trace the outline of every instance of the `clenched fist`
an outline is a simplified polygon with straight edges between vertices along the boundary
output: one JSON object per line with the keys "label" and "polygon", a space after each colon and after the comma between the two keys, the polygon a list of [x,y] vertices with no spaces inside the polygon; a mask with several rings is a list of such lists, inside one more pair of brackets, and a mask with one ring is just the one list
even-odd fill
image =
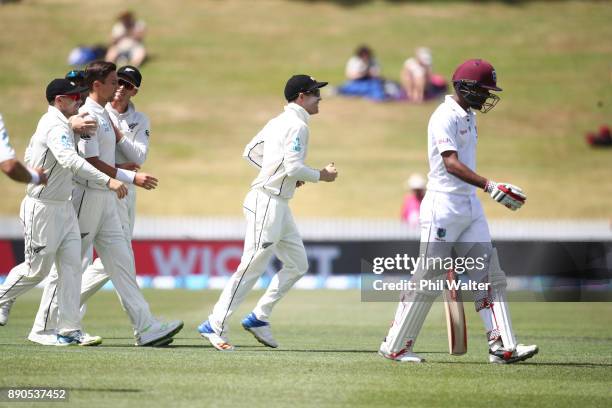
{"label": "clenched fist", "polygon": [[320,170],[320,179],[321,181],[332,182],[337,178],[338,174],[338,173],[335,167],[335,165],[332,161],[332,163],[328,164],[325,168]]}

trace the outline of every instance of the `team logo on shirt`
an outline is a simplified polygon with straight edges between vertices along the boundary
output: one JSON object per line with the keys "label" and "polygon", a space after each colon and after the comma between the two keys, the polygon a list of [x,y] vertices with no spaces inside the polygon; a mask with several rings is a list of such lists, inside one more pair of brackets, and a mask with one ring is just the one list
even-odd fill
{"label": "team logo on shirt", "polygon": [[300,142],[299,136],[296,136],[292,143],[292,151],[296,152],[300,152],[302,150]]}
{"label": "team logo on shirt", "polygon": [[0,133],[0,138],[2,142],[7,148],[11,148],[9,141],[8,133],[6,131],[2,131],[2,133]]}
{"label": "team logo on shirt", "polygon": [[130,123],[132,124],[128,124],[128,126],[131,132],[138,124],[139,123]]}
{"label": "team logo on shirt", "polygon": [[100,119],[100,123],[103,128],[105,132],[110,132],[111,130],[111,129],[107,121]]}
{"label": "team logo on shirt", "polygon": [[68,135],[64,134],[61,137],[60,141],[63,147],[66,148],[70,148],[71,146]]}
{"label": "team logo on shirt", "polygon": [[446,231],[446,229],[444,228],[438,228],[436,234],[437,235],[436,240],[441,241],[445,241]]}

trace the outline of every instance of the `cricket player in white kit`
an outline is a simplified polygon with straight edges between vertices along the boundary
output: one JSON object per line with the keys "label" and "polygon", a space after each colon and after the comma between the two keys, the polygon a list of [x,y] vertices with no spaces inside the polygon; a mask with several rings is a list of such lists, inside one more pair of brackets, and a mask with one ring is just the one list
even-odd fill
{"label": "cricket player in white kit", "polygon": [[[120,131],[116,133],[116,141],[115,160],[119,167],[129,169],[137,169],[144,164],[148,152],[150,131],[150,121],[146,115],[136,110],[130,99],[138,93],[142,79],[142,75],[136,67],[130,66],[122,66],[117,72],[119,86],[112,101],[106,104],[106,108],[115,127]],[[110,274],[104,267],[101,258],[97,258],[88,266],[83,275],[82,290],[82,302],[84,303],[110,280]],[[131,244],[135,220],[135,213],[137,188],[132,184],[128,184],[128,196],[123,200],[117,200],[117,207],[122,229],[133,257],[133,252]]]}
{"label": "cricket player in white kit", "polygon": [[[83,258],[88,262],[89,248],[93,245],[113,283],[123,307],[129,317],[133,327],[137,346],[156,346],[165,345],[172,341],[172,337],[182,329],[183,321],[174,321],[163,323],[154,318],[137,284],[133,253],[122,229],[115,197],[86,180],[77,178],[77,186],[73,194],[73,200],[80,227]],[[92,165],[108,175],[115,176],[122,181],[148,189],[156,188],[157,179],[145,173],[138,173],[128,170],[115,168],[115,152],[117,136],[108,112],[104,107],[115,95],[118,80],[115,65],[107,62],[97,61],[90,64],[86,70],[86,81],[90,90],[90,94],[80,111],[89,113],[99,124],[95,133],[81,136],[78,146],[79,151]],[[52,271],[46,286],[31,334],[37,337],[44,336],[54,331],[57,319],[54,299],[57,277]]]}
{"label": "cricket player in white kit", "polygon": [[20,217],[24,225],[25,239],[25,262],[15,267],[0,290],[0,305],[9,302],[42,281],[49,273],[53,265],[57,268],[57,293],[59,312],[56,338],[51,340],[48,344],[65,345],[98,345],[103,339],[82,332],[80,323],[81,251],[78,222],[70,199],[73,187],[73,174],[108,191],[109,186],[122,198],[128,193],[123,183],[113,179],[99,171],[78,155],[75,149],[74,136],[67,118],[75,114],[80,104],[80,93],[82,89],[73,82],[66,79],[54,79],[47,87],[46,96],[50,105],[47,112],[40,120],[27,151],[27,162],[45,170],[48,180],[46,185],[28,185],[27,194],[22,203]]}
{"label": "cricket player in white kit", "polygon": [[214,347],[222,351],[230,351],[234,349],[227,339],[228,321],[232,314],[243,301],[258,279],[264,273],[273,253],[282,261],[283,267],[273,278],[265,293],[251,313],[242,321],[242,326],[253,334],[258,341],[269,347],[276,348],[278,344],[272,336],[269,319],[274,306],[309,269],[305,248],[289,207],[289,201],[293,196],[296,188],[307,182],[334,181],[338,174],[333,163],[321,170],[310,168],[304,162],[307,154],[309,134],[308,123],[310,116],[318,113],[318,105],[321,99],[319,90],[328,82],[318,82],[308,75],[293,75],[286,84],[284,94],[288,103],[281,114],[267,123],[264,127],[245,148],[243,157],[260,171],[242,205],[247,224],[243,253],[240,264],[223,291],[210,316],[197,328],[201,335],[209,340]]}
{"label": "cricket player in white kit", "polygon": [[[10,143],[9,136],[7,131],[1,114],[0,115],[0,168],[7,176],[16,181],[36,185],[45,184],[47,179],[43,169],[31,169],[20,162],[17,158],[14,150]],[[9,317],[10,310],[14,302],[14,299],[5,299],[4,303],[0,303],[0,326],[6,325]]]}
{"label": "cricket player in white kit", "polygon": [[[517,344],[512,327],[506,297],[506,277],[500,266],[496,251],[492,246],[488,225],[481,205],[475,194],[476,186],[490,194],[493,199],[512,210],[516,210],[522,206],[526,198],[521,189],[510,184],[493,182],[475,173],[477,134],[475,109],[485,113],[494,107],[500,98],[490,91],[501,91],[497,84],[495,71],[490,63],[479,59],[465,61],[458,67],[453,76],[455,95],[449,95],[431,116],[428,128],[428,149],[430,168],[427,192],[420,208],[421,236],[421,256],[444,258],[451,255],[451,250],[455,250],[459,255],[474,258],[481,257],[486,260],[484,269],[467,271],[470,279],[478,283],[490,283],[489,290],[474,291],[475,306],[485,325],[489,347],[489,361],[493,363],[512,363],[530,358],[538,352],[537,346]],[[397,309],[394,321],[378,353],[389,359],[405,362],[420,362],[425,360],[411,351],[433,301],[441,291],[426,289],[405,292]],[[419,284],[420,280],[434,281],[446,275],[446,271],[418,268],[412,280]]]}

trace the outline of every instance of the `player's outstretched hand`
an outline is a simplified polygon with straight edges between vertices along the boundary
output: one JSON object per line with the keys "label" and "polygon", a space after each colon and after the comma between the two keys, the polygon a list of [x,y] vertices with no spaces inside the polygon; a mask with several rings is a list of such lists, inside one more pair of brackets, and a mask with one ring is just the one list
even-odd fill
{"label": "player's outstretched hand", "polygon": [[110,190],[114,191],[119,199],[123,199],[128,194],[128,190],[126,185],[122,182],[118,180],[111,178],[110,179],[108,183],[108,186]]}
{"label": "player's outstretched hand", "polygon": [[496,201],[513,211],[515,211],[523,206],[527,198],[523,191],[518,187],[508,183],[497,183],[492,181],[488,181],[484,190]]}
{"label": "player's outstretched hand", "polygon": [[332,182],[337,178],[338,174],[338,173],[335,167],[335,165],[332,161],[332,163],[328,164],[325,168],[320,170],[320,179],[321,181]]}
{"label": "player's outstretched hand", "polygon": [[75,133],[82,134],[90,134],[96,131],[98,125],[97,121],[92,118],[87,112],[83,112],[69,118],[69,122],[70,126]]}
{"label": "player's outstretched hand", "polygon": [[138,172],[140,173],[136,173],[134,180],[134,184],[140,187],[144,188],[148,190],[151,190],[156,188],[158,183],[158,179],[153,176],[146,173],[142,173]]}
{"label": "player's outstretched hand", "polygon": [[136,171],[140,170],[140,165],[136,164],[138,163],[130,162],[125,162],[127,163],[116,164],[115,168],[119,168],[123,169],[138,172]]}

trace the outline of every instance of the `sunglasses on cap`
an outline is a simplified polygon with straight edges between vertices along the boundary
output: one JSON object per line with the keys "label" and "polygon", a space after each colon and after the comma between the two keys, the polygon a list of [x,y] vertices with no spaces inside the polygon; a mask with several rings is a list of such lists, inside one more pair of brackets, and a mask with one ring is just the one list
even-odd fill
{"label": "sunglasses on cap", "polygon": [[119,79],[118,82],[119,86],[123,86],[124,88],[128,90],[132,90],[136,88],[136,86],[125,80],[121,79]]}
{"label": "sunglasses on cap", "polygon": [[60,95],[57,96],[64,97],[71,99],[76,102],[77,100],[78,102],[81,98],[81,95],[77,93],[76,94],[72,94]]}
{"label": "sunglasses on cap", "polygon": [[68,79],[76,81],[81,81],[85,79],[85,72],[81,70],[71,70],[66,74],[65,78]]}

